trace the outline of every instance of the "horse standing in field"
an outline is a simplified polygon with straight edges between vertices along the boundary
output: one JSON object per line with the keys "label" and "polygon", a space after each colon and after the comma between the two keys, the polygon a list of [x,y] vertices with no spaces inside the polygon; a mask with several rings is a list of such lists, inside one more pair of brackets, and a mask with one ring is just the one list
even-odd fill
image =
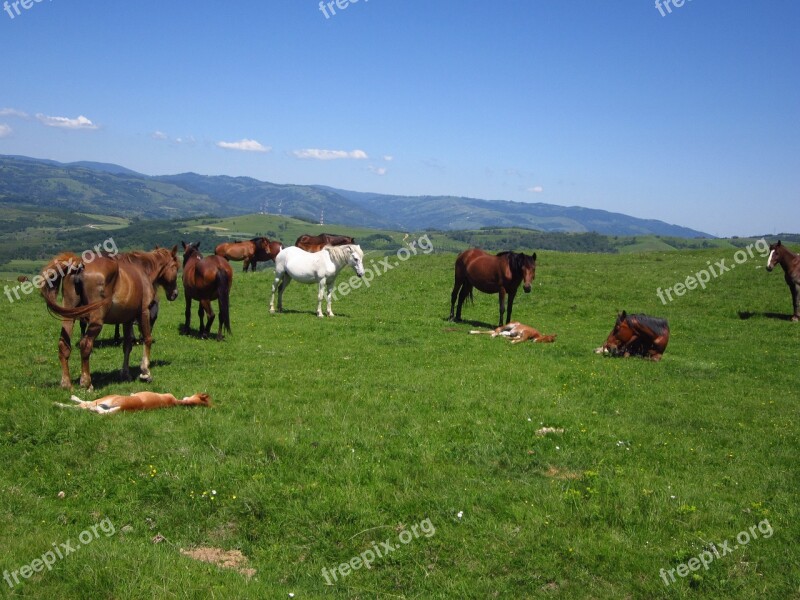
{"label": "horse standing in field", "polygon": [[[183,261],[183,282],[185,298],[185,320],[184,329],[185,333],[190,333],[191,303],[193,299],[199,301],[198,316],[200,321],[199,334],[201,338],[208,338],[215,315],[210,302],[218,299],[219,309],[219,325],[217,337],[218,342],[223,339],[223,327],[231,334],[229,307],[229,299],[233,278],[233,270],[225,259],[216,255],[203,258],[199,250],[200,242],[188,244],[181,242],[184,250]],[[207,318],[207,323],[204,327],[204,313]]]}
{"label": "horse standing in field", "polygon": [[215,255],[220,256],[230,261],[243,261],[243,271],[247,272],[250,267],[254,273],[258,262],[265,262],[273,260],[283,247],[281,243],[276,241],[271,241],[265,237],[257,237],[247,241],[221,243],[215,247]]}
{"label": "horse standing in field", "polygon": [[457,258],[455,265],[455,282],[451,296],[450,320],[460,322],[463,302],[468,297],[472,300],[473,287],[487,294],[499,294],[499,326],[504,325],[505,302],[508,295],[508,308],[505,323],[510,323],[514,299],[521,282],[525,293],[530,293],[535,274],[537,256],[534,252],[530,257],[522,253],[502,252],[496,255],[489,254],[478,248],[474,248],[463,251]]}
{"label": "horse standing in field", "polygon": [[624,310],[617,318],[616,322],[604,345],[596,349],[595,353],[626,357],[633,356],[641,356],[654,361],[660,360],[668,344],[670,333],[668,324],[666,320],[642,314],[634,314],[628,315]]}
{"label": "horse standing in field", "polygon": [[290,247],[283,250],[276,259],[275,275],[270,303],[270,313],[276,313],[274,302],[276,290],[278,291],[278,299],[277,312],[283,312],[282,300],[285,289],[293,279],[305,284],[318,283],[318,297],[317,316],[323,318],[322,308],[323,297],[327,297],[327,316],[333,317],[331,302],[335,280],[341,269],[348,265],[352,266],[359,278],[364,276],[363,252],[359,245],[348,244],[338,246],[325,246],[321,252],[311,253],[297,247]]}
{"label": "horse standing in field", "polygon": [[794,323],[800,320],[800,300],[799,296],[800,288],[800,255],[794,253],[784,246],[783,246],[780,240],[778,242],[769,246],[770,253],[768,258],[767,271],[771,272],[777,264],[780,264],[785,273],[785,280],[791,292],[793,305],[793,314],[791,319]]}
{"label": "horse standing in field", "polygon": [[[132,252],[113,258],[102,255],[84,263],[76,254],[64,253],[54,258],[43,270],[42,275],[46,282],[41,291],[49,311],[63,318],[59,346],[59,357],[62,369],[61,387],[72,388],[68,362],[71,352],[71,337],[75,319],[86,320],[87,328],[79,344],[82,362],[80,382],[81,386],[92,389],[89,359],[96,339],[105,323],[123,325],[124,334],[122,379],[129,380],[129,358],[133,343],[133,323],[137,322],[144,338],[144,346],[139,378],[145,381],[153,380],[149,368],[151,343],[151,310],[156,301],[158,287],[164,287],[169,301],[177,299],[177,276],[178,272],[177,247],[171,249],[157,249],[151,252]],[[59,287],[61,289],[63,306],[56,302]]]}
{"label": "horse standing in field", "polygon": [[306,234],[299,236],[295,242],[295,246],[309,252],[313,253],[321,251],[327,245],[332,246],[347,245],[351,245],[355,244],[355,239],[351,237],[323,233],[315,236]]}

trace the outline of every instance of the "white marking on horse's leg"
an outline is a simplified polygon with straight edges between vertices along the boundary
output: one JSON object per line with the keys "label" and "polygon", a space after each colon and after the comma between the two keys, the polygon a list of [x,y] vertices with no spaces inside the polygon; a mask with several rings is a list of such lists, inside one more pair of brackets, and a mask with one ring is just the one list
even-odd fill
{"label": "white marking on horse's leg", "polygon": [[80,398],[75,395],[71,395],[70,400],[74,402],[81,403],[83,402]]}
{"label": "white marking on horse's leg", "polygon": [[332,299],[333,285],[331,284],[326,286],[327,295],[326,293],[327,303],[327,313],[330,318],[335,316],[332,310]]}
{"label": "white marking on horse's leg", "polygon": [[318,286],[318,295],[317,316],[323,318],[322,308],[322,303],[324,295],[325,277],[319,281]]}

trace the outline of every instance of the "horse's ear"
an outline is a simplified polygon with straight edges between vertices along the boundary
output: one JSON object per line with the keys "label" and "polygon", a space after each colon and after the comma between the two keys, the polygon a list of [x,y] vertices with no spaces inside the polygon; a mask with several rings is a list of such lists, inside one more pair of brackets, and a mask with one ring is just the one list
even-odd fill
{"label": "horse's ear", "polygon": [[177,245],[178,244],[174,245],[171,251],[171,254],[174,256],[178,255],[177,254]]}
{"label": "horse's ear", "polygon": [[186,245],[185,241],[181,241],[182,246],[185,251],[187,248],[187,243]]}
{"label": "horse's ear", "polygon": [[779,246],[777,247],[781,246],[781,242],[779,239],[776,244],[776,246]]}
{"label": "horse's ear", "polygon": [[535,262],[537,259],[537,254],[535,251],[532,255],[532,260]]}
{"label": "horse's ear", "polygon": [[627,319],[627,314],[626,310],[623,310],[622,313],[620,313],[619,317],[624,320],[626,317]]}
{"label": "horse's ear", "polygon": [[154,248],[154,250],[156,250],[160,249],[160,247],[157,243]]}

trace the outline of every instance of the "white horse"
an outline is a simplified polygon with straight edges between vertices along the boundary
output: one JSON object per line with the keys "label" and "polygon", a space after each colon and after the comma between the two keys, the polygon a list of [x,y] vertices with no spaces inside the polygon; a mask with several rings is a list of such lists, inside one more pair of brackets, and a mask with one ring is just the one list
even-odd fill
{"label": "white horse", "polygon": [[334,285],[338,273],[349,264],[360,278],[364,276],[363,252],[359,245],[352,244],[336,246],[326,246],[319,252],[311,253],[294,246],[283,249],[275,259],[275,277],[272,287],[272,294],[270,304],[270,313],[276,313],[274,303],[276,289],[278,293],[278,301],[277,312],[283,312],[282,302],[283,292],[293,279],[305,284],[318,283],[318,297],[317,316],[321,318],[324,316],[321,309],[323,297],[327,294],[327,316],[332,317],[331,299]]}

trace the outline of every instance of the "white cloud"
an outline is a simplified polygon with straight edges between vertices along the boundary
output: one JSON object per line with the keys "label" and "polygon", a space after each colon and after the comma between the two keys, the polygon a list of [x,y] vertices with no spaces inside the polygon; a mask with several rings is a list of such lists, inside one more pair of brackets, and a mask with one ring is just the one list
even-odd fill
{"label": "white cloud", "polygon": [[[224,149],[252,152],[258,152],[263,153],[270,152],[272,148],[263,146],[262,144],[255,140],[247,139],[243,139],[237,142],[227,142],[221,141],[216,143],[217,147]],[[187,142],[188,140],[179,139],[179,143]]]}
{"label": "white cloud", "polygon": [[0,111],[0,116],[10,116],[22,118],[28,118],[28,114],[22,111],[17,110],[12,108],[2,108]]}
{"label": "white cloud", "polygon": [[382,176],[386,175],[388,171],[388,169],[384,167],[377,167],[370,165],[369,170],[373,173],[377,175]]}
{"label": "white cloud", "polygon": [[384,161],[390,162],[394,160],[394,157],[390,155],[384,155],[383,158]]}
{"label": "white cloud", "polygon": [[9,136],[12,132],[12,131],[11,127],[6,124],[0,124],[0,138],[3,138]]}
{"label": "white cloud", "polygon": [[327,160],[348,159],[362,160],[370,157],[362,150],[357,149],[352,151],[314,149],[294,150],[293,154],[296,158],[303,159]]}
{"label": "white cloud", "polygon": [[54,127],[77,130],[79,129],[94,130],[98,129],[98,126],[94,124],[91,120],[82,115],[74,119],[63,117],[57,117],[47,116],[40,113],[35,116],[41,123],[47,126]]}
{"label": "white cloud", "polygon": [[168,140],[168,136],[164,133],[160,131],[157,130],[151,134],[152,139],[162,141]]}
{"label": "white cloud", "polygon": [[543,191],[543,187],[539,185],[539,186],[530,187],[525,191],[532,193],[542,193]]}

